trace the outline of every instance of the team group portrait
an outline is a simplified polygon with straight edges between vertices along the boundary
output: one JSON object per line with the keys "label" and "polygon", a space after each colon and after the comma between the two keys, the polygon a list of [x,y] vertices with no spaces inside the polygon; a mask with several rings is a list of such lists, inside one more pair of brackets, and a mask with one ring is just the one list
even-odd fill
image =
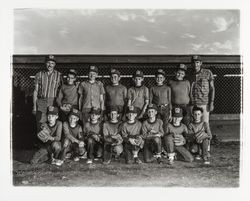
{"label": "team group portrait", "polygon": [[141,187],[145,186],[166,187],[239,187],[240,163],[240,128],[242,72],[239,51],[239,22],[240,14],[238,10],[121,10],[65,10],[15,9],[14,14],[14,53],[12,59],[12,166],[13,186],[46,186]]}

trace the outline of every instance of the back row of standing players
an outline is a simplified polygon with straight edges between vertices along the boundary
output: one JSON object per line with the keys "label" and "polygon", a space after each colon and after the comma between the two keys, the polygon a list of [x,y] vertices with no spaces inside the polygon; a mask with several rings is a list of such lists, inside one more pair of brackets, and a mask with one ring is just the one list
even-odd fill
{"label": "back row of standing players", "polygon": [[55,57],[51,55],[46,58],[46,71],[41,71],[35,75],[35,87],[33,99],[33,112],[36,116],[38,132],[46,126],[51,132],[51,138],[35,154],[31,161],[33,163],[39,162],[44,155],[50,155],[53,164],[61,165],[67,156],[67,152],[72,152],[74,160],[81,158],[88,158],[87,163],[92,164],[95,157],[103,157],[104,163],[110,163],[113,152],[117,158],[124,150],[126,163],[141,163],[137,153],[143,148],[144,162],[150,162],[152,153],[159,163],[162,163],[161,157],[162,149],[166,150],[171,165],[177,152],[186,161],[193,162],[193,156],[189,151],[196,154],[197,159],[202,156],[205,164],[210,164],[209,157],[210,141],[212,137],[209,127],[209,112],[213,110],[214,94],[214,77],[210,70],[202,68],[202,61],[200,56],[193,56],[191,62],[195,72],[190,81],[185,79],[187,68],[184,64],[180,64],[176,70],[175,79],[169,81],[168,85],[165,84],[166,75],[163,69],[158,69],[155,75],[157,84],[149,89],[143,84],[144,76],[142,71],[137,70],[133,77],[134,86],[128,89],[119,83],[121,78],[119,70],[112,69],[110,76],[112,84],[104,88],[103,83],[97,80],[98,70],[97,66],[90,66],[88,80],[80,83],[76,82],[77,73],[74,69],[70,69],[67,74],[67,82],[63,85],[61,73],[55,70],[56,62]]}

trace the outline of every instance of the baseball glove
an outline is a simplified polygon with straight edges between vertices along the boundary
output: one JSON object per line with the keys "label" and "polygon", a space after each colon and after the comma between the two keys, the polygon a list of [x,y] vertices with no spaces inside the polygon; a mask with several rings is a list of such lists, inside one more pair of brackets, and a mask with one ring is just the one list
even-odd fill
{"label": "baseball glove", "polygon": [[200,132],[195,135],[196,141],[198,143],[202,143],[204,139],[205,139],[209,138],[207,134],[204,132]]}
{"label": "baseball glove", "polygon": [[37,136],[41,141],[45,143],[46,142],[51,138],[50,132],[52,132],[48,129],[50,128],[44,127],[43,128],[37,135]]}

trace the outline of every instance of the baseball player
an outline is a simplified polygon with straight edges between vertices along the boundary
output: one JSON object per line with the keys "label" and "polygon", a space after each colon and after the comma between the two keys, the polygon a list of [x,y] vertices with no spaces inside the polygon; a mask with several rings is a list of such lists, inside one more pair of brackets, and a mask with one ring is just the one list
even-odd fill
{"label": "baseball player", "polygon": [[196,155],[195,159],[200,160],[202,155],[203,160],[205,165],[206,164],[210,164],[209,144],[209,142],[212,137],[212,136],[208,123],[202,120],[203,113],[203,109],[199,107],[195,106],[194,105],[192,112],[193,120],[188,126],[189,133],[188,136],[188,140],[190,145],[190,149],[191,153],[196,154]]}
{"label": "baseball player", "polygon": [[187,125],[189,123],[191,114],[189,105],[190,99],[190,89],[191,89],[189,81],[185,79],[187,68],[185,64],[180,64],[178,67],[176,72],[175,73],[175,78],[169,81],[169,85],[171,89],[171,96],[172,106],[178,106],[182,108],[184,114],[183,123]]}
{"label": "baseball player", "polygon": [[32,113],[36,115],[36,119],[38,132],[41,127],[41,124],[45,123],[47,120],[46,111],[47,113],[47,107],[49,106],[53,106],[55,103],[56,98],[58,94],[58,89],[61,84],[62,84],[62,80],[61,73],[55,70],[54,69],[56,65],[56,61],[54,56],[52,55],[48,55],[45,60],[46,70],[38,72],[35,76],[35,88],[33,94],[33,109]]}
{"label": "baseball player", "polygon": [[156,73],[156,85],[150,88],[150,103],[153,104],[154,104],[159,107],[158,108],[159,113],[158,114],[163,121],[164,125],[165,123],[166,125],[171,118],[171,107],[172,109],[171,100],[171,88],[164,84],[166,74],[165,73],[162,69],[158,69]]}
{"label": "baseball player", "polygon": [[123,119],[124,113],[124,108],[126,104],[127,100],[127,88],[123,85],[119,83],[121,78],[120,76],[120,72],[117,70],[112,68],[110,78],[112,84],[107,86],[106,89],[106,101],[105,99],[106,106],[106,110],[109,111],[111,107],[117,107],[118,109],[119,116],[120,120]]}
{"label": "baseball player", "polygon": [[138,70],[137,70],[133,77],[134,86],[128,89],[128,107],[133,106],[137,108],[139,108],[137,117],[138,119],[142,119],[143,118],[146,111],[146,109],[149,103],[149,89],[144,85],[143,84],[144,76],[142,71]]}
{"label": "baseball player", "polygon": [[89,113],[90,117],[90,121],[86,122],[84,125],[83,134],[85,137],[87,144],[87,164],[91,164],[93,163],[93,159],[98,159],[102,157],[102,148],[103,144],[102,133],[103,130],[102,125],[100,121],[101,112],[99,108],[91,108],[90,112]]}
{"label": "baseball player", "polygon": [[127,115],[127,121],[122,124],[121,128],[121,132],[124,142],[125,159],[127,164],[131,164],[133,161],[137,164],[141,164],[143,162],[138,158],[138,153],[143,147],[144,142],[142,136],[141,128],[142,126],[141,122],[136,119],[138,111],[137,110],[134,106],[130,106],[129,108],[128,106],[126,117]]}
{"label": "baseball player", "polygon": [[164,128],[165,135],[164,136],[164,143],[166,151],[167,149],[169,164],[173,164],[175,156],[175,152],[181,156],[186,162],[193,162],[193,158],[192,154],[183,146],[187,143],[185,137],[187,136],[188,132],[187,126],[182,123],[181,122],[181,121],[183,117],[183,110],[179,107],[173,107],[172,112],[172,122],[168,123]]}
{"label": "baseball player", "polygon": [[109,117],[110,115],[109,120],[103,124],[103,128],[104,148],[104,164],[108,164],[111,162],[112,154],[113,152],[115,155],[115,159],[118,159],[120,155],[123,151],[123,146],[122,144],[123,140],[121,134],[120,127],[121,129],[121,121],[119,121],[119,111],[118,107],[112,106],[111,108],[110,106]]}
{"label": "baseball player", "polygon": [[161,155],[162,147],[161,136],[162,138],[164,134],[163,127],[163,123],[161,119],[157,119],[157,111],[158,109],[156,105],[150,104],[149,105],[147,109],[148,119],[143,122],[142,127],[142,131],[144,142],[144,147],[143,151],[144,155],[144,160],[146,163],[151,162],[150,157],[151,153],[155,154],[158,163],[161,164],[162,162]]}
{"label": "baseball player", "polygon": [[63,132],[65,136],[63,144],[60,159],[61,157],[61,164],[64,161],[68,152],[72,152],[74,162],[75,161],[79,161],[81,157],[82,158],[86,158],[86,154],[87,154],[84,141],[82,128],[78,123],[80,116],[80,111],[74,108],[72,108],[69,114],[68,121],[64,122],[63,125]]}
{"label": "baseball player", "polygon": [[90,116],[90,112],[92,107],[98,108],[101,112],[101,114],[104,109],[104,97],[105,93],[104,89],[103,84],[102,82],[96,80],[96,79],[98,75],[98,68],[95,66],[90,66],[89,69],[88,80],[81,83],[78,91],[80,95],[79,100],[79,108],[82,112],[83,117],[83,124],[89,120]]}
{"label": "baseball player", "polygon": [[79,101],[78,92],[79,82],[76,83],[77,72],[73,69],[70,69],[67,73],[67,82],[60,87],[58,96],[56,100],[57,102],[58,107],[60,108],[59,113],[60,120],[63,122],[68,120],[68,115],[72,107],[77,109],[78,107],[78,99]]}
{"label": "baseball player", "polygon": [[35,153],[31,160],[31,164],[35,164],[45,162],[48,158],[48,156],[51,160],[51,164],[60,166],[61,164],[59,160],[59,156],[61,149],[61,144],[60,139],[61,141],[62,126],[62,122],[58,121],[58,108],[56,107],[50,106],[48,107],[47,116],[47,122],[43,123],[40,130],[37,135],[38,137],[43,143],[42,147]]}

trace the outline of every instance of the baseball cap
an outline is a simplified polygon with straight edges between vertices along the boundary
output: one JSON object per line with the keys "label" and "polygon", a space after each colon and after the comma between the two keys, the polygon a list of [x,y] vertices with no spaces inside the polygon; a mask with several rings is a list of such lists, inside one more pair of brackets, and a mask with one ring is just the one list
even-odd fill
{"label": "baseball cap", "polygon": [[101,110],[99,108],[93,107],[92,107],[89,113],[89,114],[93,114],[100,115],[101,114]]}
{"label": "baseball cap", "polygon": [[174,107],[172,110],[172,116],[175,117],[183,117],[183,112],[182,108],[178,107]]}
{"label": "baseball cap", "polygon": [[119,108],[116,106],[110,106],[109,111],[110,112],[114,111],[119,112]]}
{"label": "baseball cap", "polygon": [[89,67],[89,72],[94,72],[98,73],[98,68],[96,66],[92,65]]}
{"label": "baseball cap", "polygon": [[197,61],[202,61],[201,57],[199,55],[196,55],[192,56],[191,60],[192,62]]}
{"label": "baseball cap", "polygon": [[58,108],[53,106],[48,106],[47,111],[47,115],[51,114],[54,115],[58,115]]}
{"label": "baseball cap", "polygon": [[160,74],[164,76],[166,75],[165,71],[162,69],[158,69],[156,73],[156,75],[159,75]]}
{"label": "baseball cap", "polygon": [[133,76],[134,77],[144,77],[144,75],[142,71],[138,70],[137,70]]}
{"label": "baseball cap", "polygon": [[46,55],[45,62],[49,61],[53,61],[56,62],[55,57],[52,55],[48,55],[47,57]]}
{"label": "baseball cap", "polygon": [[72,108],[72,110],[70,112],[69,116],[73,115],[79,118],[80,118],[80,111],[74,108]]}
{"label": "baseball cap", "polygon": [[120,72],[116,69],[111,69],[111,75],[114,74],[118,74],[116,75],[120,76]]}
{"label": "baseball cap", "polygon": [[187,70],[187,66],[184,64],[180,64],[177,69],[178,70],[188,71]]}
{"label": "baseball cap", "polygon": [[129,106],[126,113],[128,114],[129,113],[137,113],[137,108],[133,106]]}
{"label": "baseball cap", "polygon": [[154,104],[149,104],[147,110],[152,109],[156,110],[157,111],[158,111],[158,107]]}
{"label": "baseball cap", "polygon": [[69,72],[68,70],[67,74],[71,74],[75,76],[77,76],[77,71],[74,69],[69,69]]}

